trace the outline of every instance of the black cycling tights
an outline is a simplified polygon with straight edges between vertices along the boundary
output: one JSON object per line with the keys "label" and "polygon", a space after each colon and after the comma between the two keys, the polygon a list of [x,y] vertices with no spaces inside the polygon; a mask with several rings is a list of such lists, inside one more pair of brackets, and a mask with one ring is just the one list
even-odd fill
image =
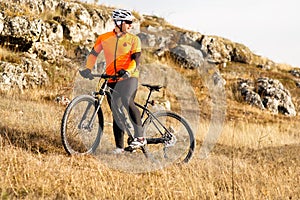
{"label": "black cycling tights", "polygon": [[[138,79],[136,78],[130,78],[114,83],[108,83],[108,86],[112,88],[113,89],[112,96],[113,100],[116,104],[117,109],[119,109],[123,106],[127,111],[129,113],[130,119],[133,125],[134,129],[134,137],[141,137],[143,136],[141,116],[140,112],[136,105],[135,106],[134,100],[136,95],[138,84]],[[124,129],[122,123],[112,109],[110,99],[108,99],[109,105],[111,109],[113,112],[113,130],[117,149],[118,148],[124,148]]]}

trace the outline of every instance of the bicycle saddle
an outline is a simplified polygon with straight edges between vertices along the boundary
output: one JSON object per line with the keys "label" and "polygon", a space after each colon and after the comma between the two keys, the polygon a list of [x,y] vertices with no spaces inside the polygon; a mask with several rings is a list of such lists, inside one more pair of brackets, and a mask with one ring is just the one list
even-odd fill
{"label": "bicycle saddle", "polygon": [[142,86],[144,86],[150,89],[150,90],[154,90],[158,91],[164,86],[158,85],[152,85],[146,84],[142,84]]}

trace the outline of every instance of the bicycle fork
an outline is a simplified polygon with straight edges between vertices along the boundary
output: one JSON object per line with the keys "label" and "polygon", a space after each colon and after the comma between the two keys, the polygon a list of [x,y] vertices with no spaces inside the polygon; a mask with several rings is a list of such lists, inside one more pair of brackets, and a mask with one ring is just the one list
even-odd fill
{"label": "bicycle fork", "polygon": [[83,128],[89,131],[91,131],[92,127],[92,125],[100,108],[100,106],[104,98],[104,95],[102,96],[98,99],[98,102],[96,98],[95,97],[96,108],[90,120],[88,120],[88,124],[87,125],[83,127],[83,123],[87,118],[87,116],[89,112],[91,107],[92,107],[92,103],[89,103],[86,108],[84,113],[83,113],[82,117],[78,126],[79,129]]}

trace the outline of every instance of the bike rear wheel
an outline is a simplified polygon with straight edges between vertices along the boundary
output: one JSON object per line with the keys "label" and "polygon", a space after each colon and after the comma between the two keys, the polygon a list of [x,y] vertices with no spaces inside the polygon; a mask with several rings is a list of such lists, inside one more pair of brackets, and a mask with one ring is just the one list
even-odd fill
{"label": "bike rear wheel", "polygon": [[61,130],[61,137],[64,148],[68,154],[87,154],[95,152],[95,151],[99,144],[102,135],[103,125],[103,115],[100,107],[97,113],[97,100],[93,97],[89,95],[80,95],[71,101],[67,107],[65,111],[62,119]]}
{"label": "bike rear wheel", "polygon": [[150,158],[164,167],[169,164],[173,163],[188,162],[191,158],[195,149],[195,140],[193,132],[190,126],[186,120],[182,117],[175,113],[170,111],[159,111],[150,116],[144,121],[143,126],[147,140],[153,141],[153,138],[157,138],[161,139],[162,135],[166,133],[166,129],[170,132],[172,136],[170,140],[166,142],[155,144],[147,144],[144,148],[144,152],[148,158]]}

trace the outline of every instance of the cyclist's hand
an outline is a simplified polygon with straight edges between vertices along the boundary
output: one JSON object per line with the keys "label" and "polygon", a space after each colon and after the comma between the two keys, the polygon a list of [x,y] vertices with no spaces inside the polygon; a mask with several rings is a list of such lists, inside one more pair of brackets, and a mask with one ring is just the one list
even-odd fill
{"label": "cyclist's hand", "polygon": [[119,70],[117,74],[123,78],[129,78],[130,77],[130,73],[127,71],[123,69],[122,69],[120,70]]}
{"label": "cyclist's hand", "polygon": [[88,69],[85,69],[81,71],[79,71],[80,75],[85,78],[88,78],[90,80],[94,79],[93,75],[91,74],[91,70],[87,68]]}

